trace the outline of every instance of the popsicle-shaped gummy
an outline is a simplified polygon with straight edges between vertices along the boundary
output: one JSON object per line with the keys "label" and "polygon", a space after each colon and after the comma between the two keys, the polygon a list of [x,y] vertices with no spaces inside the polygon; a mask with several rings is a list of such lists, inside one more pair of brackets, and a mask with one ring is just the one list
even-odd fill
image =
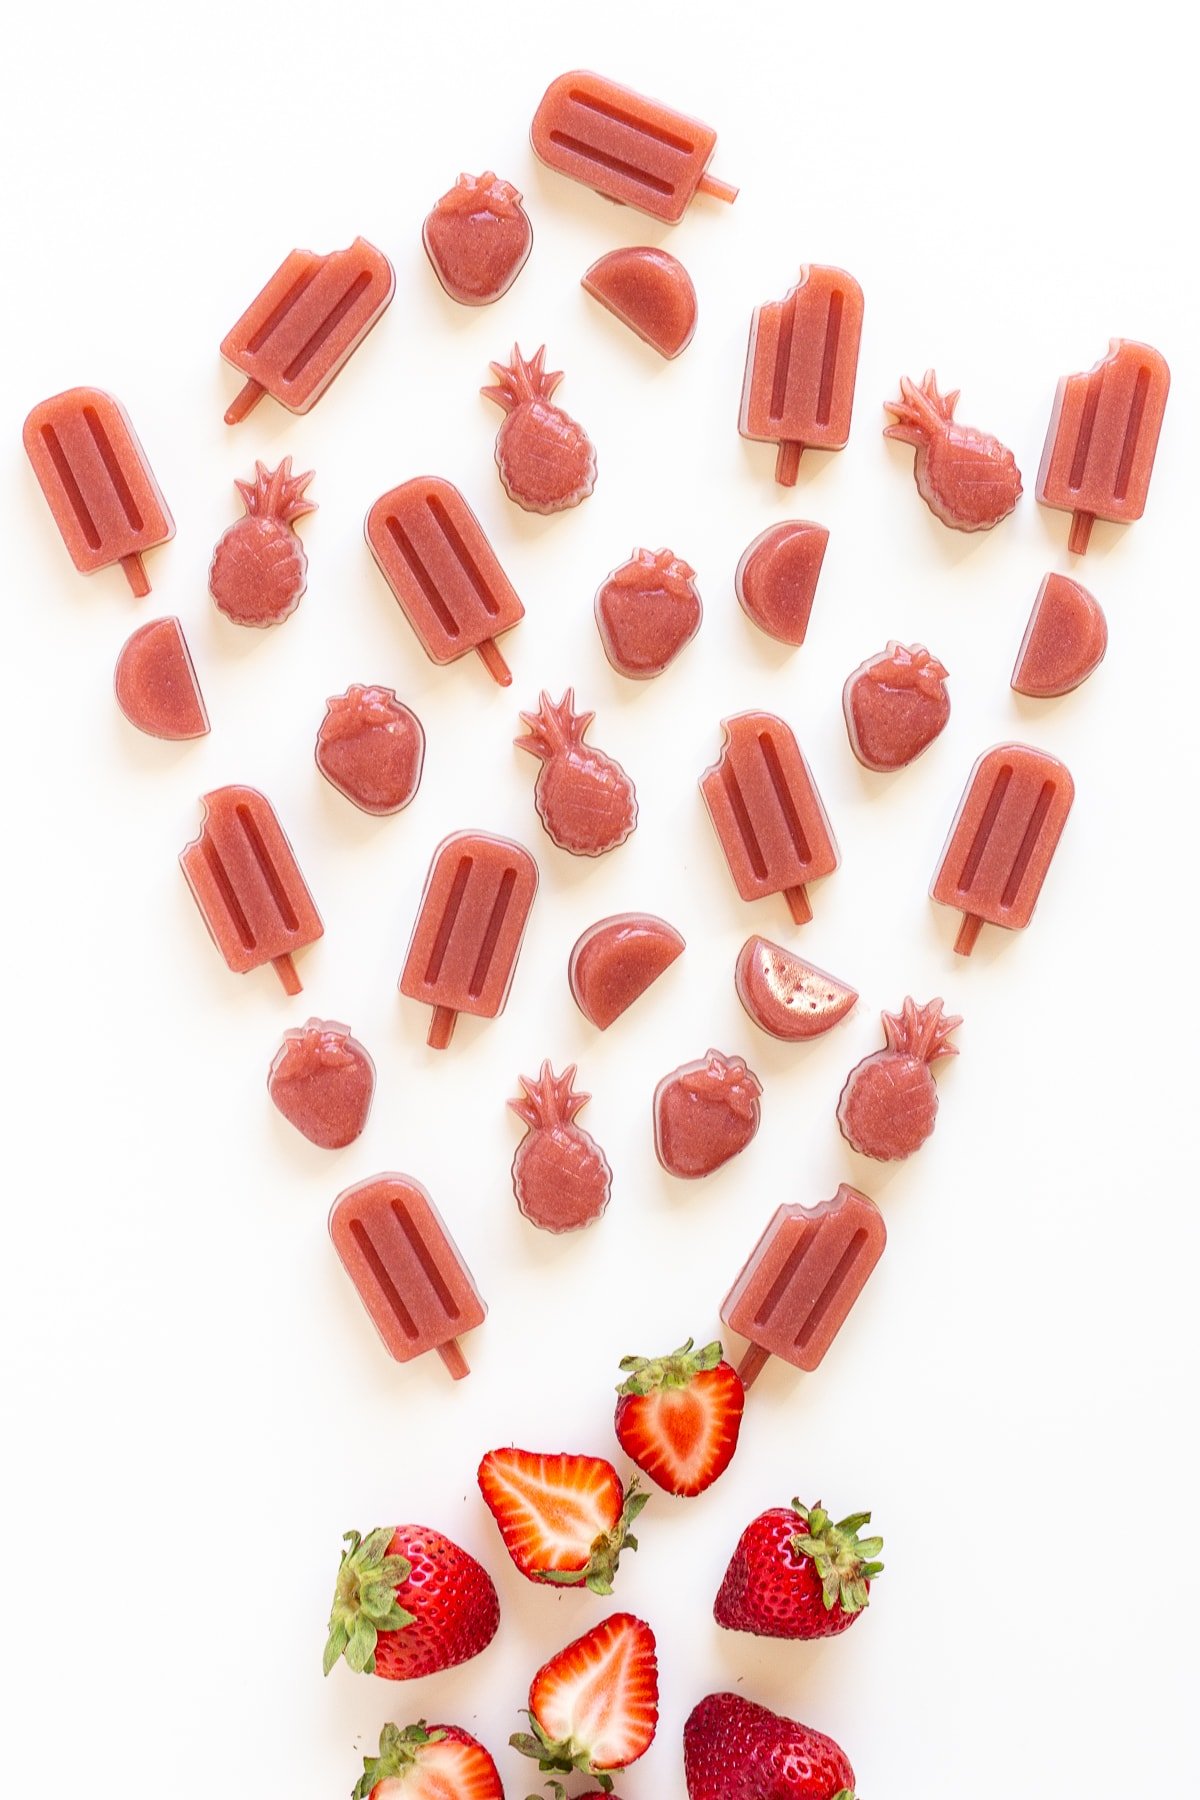
{"label": "popsicle-shaped gummy", "polygon": [[1107,356],[1089,371],[1062,378],[1058,385],[1035,490],[1040,503],[1073,513],[1069,549],[1078,555],[1086,552],[1094,519],[1127,524],[1143,515],[1170,383],[1169,368],[1158,350],[1130,340],[1112,339]]}
{"label": "popsicle-shaped gummy", "polygon": [[1021,930],[1029,923],[1074,798],[1074,783],[1065,765],[1047,753],[1021,744],[1004,744],[987,751],[975,764],[941,857],[930,891],[934,900],[963,912],[964,918],[954,947],[957,954],[970,955],[984,922]]}
{"label": "popsicle-shaped gummy", "polygon": [[628,205],[668,223],[678,223],[698,190],[731,203],[739,190],[706,173],[717,142],[714,130],[616,83],[586,71],[572,71],[552,81],[538,107],[531,126],[532,149],[545,164],[610,199]]}
{"label": "popsicle-shaped gummy", "polygon": [[863,293],[857,281],[845,271],[827,266],[803,265],[797,285],[782,300],[757,307],[752,318],[739,421],[741,436],[779,444],[776,478],[781,485],[794,486],[803,449],[842,450],[849,436],[863,314]]}
{"label": "popsicle-shaped gummy", "polygon": [[243,786],[226,786],[203,796],[204,817],[199,835],[179,856],[183,871],[212,938],[232,972],[246,973],[270,961],[289,995],[302,991],[292,960],[293,953],[323,936],[323,925],[289,842],[268,800],[256,790]]}
{"label": "popsicle-shaped gummy", "polygon": [[367,541],[381,571],[430,659],[442,665],[475,650],[498,684],[511,685],[511,674],[494,639],[518,623],[525,612],[480,524],[458,489],[447,480],[426,476],[409,481],[383,495],[368,512],[365,528]]}
{"label": "popsicle-shaped gummy", "polygon": [[443,1049],[449,1044],[459,1012],[491,1019],[504,1008],[538,882],[535,859],[520,845],[501,837],[463,832],[447,837],[435,852],[399,983],[401,993],[434,1008],[427,1041],[432,1048]]}
{"label": "popsicle-shaped gummy", "polygon": [[310,410],[385,310],[394,293],[395,275],[387,256],[359,236],[348,248],[323,255],[307,250],[293,250],[220,344],[221,355],[246,378],[244,387],[224,414],[227,425],[244,420],[266,392],[293,413],[303,414]]}
{"label": "popsicle-shaped gummy", "polygon": [[53,396],[33,408],[22,427],[25,450],[75,568],[86,575],[119,561],[136,596],[143,597],[151,591],[142,560],[143,552],[173,538],[175,526],[126,411],[114,397],[96,388],[78,387]]}
{"label": "popsicle-shaped gummy", "polygon": [[805,885],[835,871],[841,858],[807,762],[789,726],[774,715],[752,712],[723,720],[724,742],[720,758],[700,779],[701,791],[739,893],[746,901],[783,893],[796,924],[806,923],[812,916]]}
{"label": "popsicle-shaped gummy", "polygon": [[402,1364],[435,1349],[455,1380],[470,1373],[457,1336],[482,1324],[487,1310],[468,1269],[425,1188],[410,1177],[384,1173],[345,1190],[334,1203],[329,1219],[330,1235],[338,1255],[389,1353]]}
{"label": "popsicle-shaped gummy", "polygon": [[833,1199],[810,1209],[797,1205],[779,1206],[719,1311],[724,1324],[749,1342],[738,1372],[748,1388],[772,1354],[807,1372],[818,1368],[885,1249],[886,1230],[882,1216],[868,1195],[842,1183]]}

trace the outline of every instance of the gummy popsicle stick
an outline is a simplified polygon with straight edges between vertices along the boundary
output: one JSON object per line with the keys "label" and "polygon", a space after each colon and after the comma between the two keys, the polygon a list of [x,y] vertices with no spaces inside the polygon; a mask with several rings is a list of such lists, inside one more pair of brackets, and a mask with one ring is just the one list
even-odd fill
{"label": "gummy popsicle stick", "polygon": [[766,713],[745,713],[722,721],[724,741],[720,758],[700,779],[700,788],[740,896],[748,901],[782,892],[797,925],[812,918],[806,885],[836,870],[840,855],[809,767],[790,728],[781,719]]}
{"label": "gummy popsicle stick", "polygon": [[136,597],[145,597],[151,590],[142,560],[144,552],[173,538],[175,526],[126,411],[114,397],[97,388],[79,387],[53,396],[33,408],[23,424],[23,445],[75,568],[86,575],[119,561]]}
{"label": "gummy popsicle stick", "polygon": [[1074,798],[1074,785],[1067,767],[1048,753],[1024,745],[1008,743],[994,747],[977,760],[957,812],[930,890],[933,899],[964,914],[954,949],[960,955],[970,955],[985,921],[1013,930],[1028,926]]}
{"label": "gummy popsicle stick", "polygon": [[384,577],[431,660],[442,665],[475,650],[493,678],[501,685],[510,686],[512,676],[495,640],[522,620],[525,611],[479,522],[458,489],[447,480],[422,475],[384,494],[371,508],[365,523],[366,540]]}
{"label": "gummy popsicle stick", "polygon": [[245,973],[271,962],[286,992],[294,996],[302,990],[292,959],[293,953],[323,936],[323,925],[289,843],[269,802],[256,790],[243,786],[225,786],[203,796],[204,817],[199,835],[179,856],[183,871],[212,938],[232,972]]}
{"label": "gummy popsicle stick", "polygon": [[572,71],[552,81],[538,107],[531,126],[531,142],[536,155],[552,169],[578,181],[607,198],[629,205],[667,223],[678,223],[697,191],[731,203],[739,190],[706,172],[717,142],[713,129],[601,76],[585,71]]}
{"label": "gummy popsicle stick", "polygon": [[425,1188],[410,1177],[388,1173],[363,1181],[344,1191],[335,1201],[329,1217],[329,1232],[338,1255],[389,1353],[402,1364],[435,1349],[453,1378],[459,1381],[471,1371],[457,1337],[483,1323],[487,1310],[469,1270]]}
{"label": "gummy popsicle stick", "polygon": [[780,1206],[722,1304],[719,1315],[729,1328],[749,1341],[737,1372],[748,1389],[772,1354],[809,1373],[820,1365],[885,1249],[887,1233],[882,1216],[867,1195],[842,1183],[833,1199],[810,1209],[797,1205]]}
{"label": "gummy popsicle stick", "polygon": [[348,248],[323,255],[307,250],[293,250],[220,344],[221,355],[246,378],[242,389],[225,412],[225,423],[233,425],[244,419],[267,393],[293,413],[304,414],[310,410],[384,312],[394,293],[395,275],[387,256],[359,236]]}
{"label": "gummy popsicle stick", "polygon": [[1144,510],[1171,378],[1165,359],[1150,346],[1123,339],[1111,339],[1108,354],[1089,371],[1065,377],[1058,384],[1036,486],[1037,498],[1042,504],[1073,513],[1068,548],[1075,554],[1085,554],[1095,518],[1122,524],[1140,519]]}
{"label": "gummy popsicle stick", "polygon": [[491,1019],[503,1011],[538,882],[538,869],[531,855],[514,841],[488,835],[462,832],[446,838],[435,852],[399,983],[401,993],[434,1008],[427,1041],[432,1048],[443,1049],[449,1044],[459,1012]]}
{"label": "gummy popsicle stick", "polygon": [[863,294],[858,282],[845,271],[828,266],[804,265],[797,283],[782,300],[757,307],[752,317],[739,421],[739,433],[748,439],[778,443],[776,481],[794,487],[803,449],[841,450],[849,438],[863,314]]}

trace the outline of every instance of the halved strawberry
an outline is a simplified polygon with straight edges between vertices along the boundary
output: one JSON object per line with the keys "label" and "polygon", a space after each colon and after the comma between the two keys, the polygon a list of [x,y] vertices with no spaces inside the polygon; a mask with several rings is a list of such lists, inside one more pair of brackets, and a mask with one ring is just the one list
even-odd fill
{"label": "halved strawberry", "polygon": [[580,1454],[539,1454],[515,1448],[501,1448],[487,1453],[479,1466],[478,1481],[484,1499],[495,1518],[512,1561],[527,1578],[565,1585],[586,1585],[594,1594],[609,1595],[622,1550],[638,1548],[629,1528],[650,1496],[639,1490],[636,1477],[624,1492],[616,1469],[604,1459]]}
{"label": "halved strawberry", "polygon": [[695,1353],[691,1337],[677,1351],[659,1358],[625,1357],[619,1367],[629,1377],[619,1388],[615,1419],[616,1434],[627,1455],[657,1484],[674,1495],[695,1496],[711,1485],[727,1467],[736,1449],[745,1399],[745,1388],[733,1367],[723,1359],[723,1346],[717,1340]]}
{"label": "halved strawberry", "polygon": [[352,1793],[351,1800],[451,1800],[504,1800],[502,1784],[492,1756],[476,1739],[455,1725],[426,1725],[423,1720],[402,1730],[393,1724],[385,1725],[380,1736],[378,1757],[364,1757],[364,1772]]}
{"label": "halved strawberry", "polygon": [[606,1793],[612,1793],[609,1771],[622,1769],[642,1755],[654,1739],[658,1715],[657,1659],[654,1634],[646,1622],[629,1613],[616,1613],[564,1648],[537,1672],[530,1687],[528,1713],[533,1731],[511,1736],[512,1747],[535,1759],[542,1770],[575,1771],[594,1777]]}

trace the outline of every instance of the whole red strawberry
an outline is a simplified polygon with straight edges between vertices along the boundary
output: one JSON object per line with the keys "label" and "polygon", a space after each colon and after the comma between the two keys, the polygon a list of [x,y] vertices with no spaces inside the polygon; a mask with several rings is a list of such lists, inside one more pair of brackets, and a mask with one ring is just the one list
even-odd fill
{"label": "whole red strawberry", "polygon": [[375,1529],[364,1538],[354,1531],[347,1533],[336,1585],[323,1664],[326,1675],[342,1655],[352,1669],[392,1680],[406,1680],[455,1666],[478,1655],[491,1641],[499,1624],[499,1601],[490,1576],[475,1559],[439,1532],[419,1524]]}
{"label": "whole red strawberry", "polygon": [[855,1800],[853,1769],[839,1745],[823,1734],[731,1692],[710,1694],[694,1708],[684,1726],[684,1755],[688,1800]]}
{"label": "whole red strawberry", "polygon": [[713,1615],[722,1627],[770,1637],[810,1640],[836,1635],[849,1628],[868,1604],[871,1584],[884,1565],[875,1560],[883,1546],[881,1537],[859,1539],[858,1532],[870,1522],[870,1512],[851,1515],[835,1524],[819,1504],[811,1509],[794,1500],[790,1508],[773,1508],[757,1516],[741,1534],[716,1598]]}
{"label": "whole red strawberry", "polygon": [[714,1341],[696,1353],[690,1338],[676,1352],[660,1358],[625,1357],[619,1366],[628,1378],[617,1390],[619,1396],[615,1416],[616,1435],[627,1455],[660,1487],[679,1496],[695,1496],[710,1486],[726,1469],[737,1446],[745,1398],[744,1386],[733,1367],[723,1359],[722,1343]]}
{"label": "whole red strawberry", "polygon": [[377,1757],[364,1757],[364,1772],[351,1794],[351,1800],[445,1800],[448,1794],[456,1800],[504,1800],[503,1789],[495,1763],[485,1747],[459,1726],[438,1724],[428,1726],[423,1720],[402,1730],[392,1723],[382,1727]]}

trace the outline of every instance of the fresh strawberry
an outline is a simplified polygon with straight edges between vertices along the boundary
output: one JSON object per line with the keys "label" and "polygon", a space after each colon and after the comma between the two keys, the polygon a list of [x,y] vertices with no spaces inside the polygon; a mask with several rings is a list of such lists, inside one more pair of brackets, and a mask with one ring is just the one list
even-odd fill
{"label": "fresh strawberry", "polygon": [[616,1613],[564,1648],[537,1672],[530,1687],[528,1711],[532,1732],[514,1734],[509,1743],[520,1752],[537,1760],[539,1769],[581,1773],[596,1778],[601,1789],[611,1795],[612,1783],[609,1771],[622,1769],[646,1752],[655,1735],[658,1712],[657,1660],[654,1634],[648,1624],[629,1613]]}
{"label": "fresh strawberry", "polygon": [[836,1635],[851,1626],[868,1603],[871,1584],[884,1565],[875,1560],[883,1546],[881,1537],[859,1539],[858,1532],[870,1522],[870,1512],[851,1515],[835,1524],[819,1504],[810,1510],[795,1499],[791,1508],[773,1508],[757,1516],[741,1534],[716,1598],[713,1615],[721,1626],[762,1636],[809,1640]]}
{"label": "fresh strawberry", "polygon": [[616,1468],[601,1458],[579,1454],[539,1454],[515,1448],[502,1448],[487,1453],[479,1466],[478,1481],[484,1500],[494,1516],[512,1561],[527,1579],[586,1586],[597,1595],[609,1595],[623,1549],[637,1549],[637,1540],[628,1530],[650,1496],[639,1490],[636,1478],[624,1492]]}
{"label": "fresh strawberry", "polygon": [[490,1576],[474,1558],[437,1531],[418,1525],[377,1528],[363,1538],[356,1532],[347,1532],[335,1592],[324,1659],[326,1675],[343,1654],[351,1669],[393,1680],[411,1679],[460,1664],[479,1654],[491,1642],[499,1623],[499,1601]]}
{"label": "fresh strawberry", "polygon": [[426,1725],[423,1720],[402,1730],[390,1723],[381,1731],[378,1756],[364,1758],[364,1773],[353,1790],[351,1800],[448,1800],[504,1800],[502,1784],[492,1756],[476,1739],[455,1725]]}
{"label": "fresh strawberry", "polygon": [[676,1351],[660,1358],[625,1357],[619,1366],[628,1378],[617,1390],[619,1397],[615,1417],[616,1435],[627,1455],[659,1486],[676,1495],[695,1496],[711,1485],[726,1469],[737,1446],[745,1396],[743,1384],[732,1366],[723,1359],[722,1344],[716,1340],[694,1354],[692,1338]]}
{"label": "fresh strawberry", "polygon": [[853,1800],[854,1771],[840,1746],[823,1734],[731,1692],[707,1695],[693,1710],[684,1726],[684,1755],[688,1800]]}

